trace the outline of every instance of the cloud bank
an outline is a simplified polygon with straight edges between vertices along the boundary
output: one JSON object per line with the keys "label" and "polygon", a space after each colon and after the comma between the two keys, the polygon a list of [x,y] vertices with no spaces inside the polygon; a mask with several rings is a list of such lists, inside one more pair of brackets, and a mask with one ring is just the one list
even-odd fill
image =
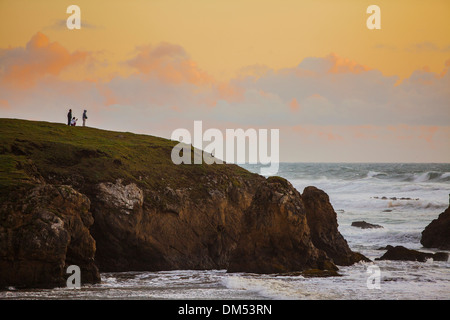
{"label": "cloud bank", "polygon": [[[89,109],[89,125],[107,129],[139,132],[169,137],[173,130],[180,127],[190,128],[194,120],[203,120],[205,125],[218,128],[280,128],[282,142],[282,161],[350,161],[354,159],[361,161],[408,161],[450,161],[450,154],[446,145],[449,139],[450,59],[443,63],[442,72],[434,73],[426,69],[417,70],[408,78],[399,83],[397,77],[384,75],[379,71],[334,53],[321,57],[307,57],[296,66],[278,70],[263,65],[245,66],[237,76],[227,82],[218,81],[199,66],[180,45],[168,43],[138,46],[131,57],[119,64],[130,71],[128,76],[112,75],[106,80],[96,79],[86,62],[95,59],[89,52],[78,51],[70,52],[59,43],[51,41],[39,31],[22,47],[0,49],[0,116],[63,122],[68,108],[78,110]],[[83,80],[63,80],[60,75],[70,68],[75,68],[86,75]],[[401,155],[398,150],[409,150]],[[421,151],[412,151],[419,146]]]}

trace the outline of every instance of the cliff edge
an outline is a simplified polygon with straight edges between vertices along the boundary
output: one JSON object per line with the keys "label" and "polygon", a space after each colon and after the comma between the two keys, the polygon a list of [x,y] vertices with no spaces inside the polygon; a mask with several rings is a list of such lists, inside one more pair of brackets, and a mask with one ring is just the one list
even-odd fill
{"label": "cliff edge", "polygon": [[[303,196],[285,180],[277,177],[265,178],[232,164],[174,165],[170,157],[172,149],[178,142],[151,136],[50,123],[8,119],[0,119],[0,264],[1,268],[0,287],[48,287],[64,285],[66,277],[65,268],[72,263],[80,266],[83,283],[100,281],[99,272],[143,270],[150,271],[184,269],[227,269],[231,272],[235,271],[268,273],[299,271],[311,269],[336,270],[336,265],[347,265],[366,258],[351,251],[337,229],[335,213],[324,192],[317,189],[305,190]],[[256,262],[261,262],[259,269],[255,268]]]}

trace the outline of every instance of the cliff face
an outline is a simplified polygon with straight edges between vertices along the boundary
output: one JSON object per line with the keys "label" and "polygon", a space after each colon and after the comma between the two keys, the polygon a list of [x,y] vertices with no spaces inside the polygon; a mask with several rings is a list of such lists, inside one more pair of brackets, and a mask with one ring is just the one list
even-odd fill
{"label": "cliff face", "polygon": [[338,230],[337,216],[330,202],[327,194],[323,191],[312,186],[305,188],[302,195],[303,202],[305,206],[306,216],[311,232],[313,244],[319,249],[324,250],[331,259],[338,265],[347,266],[359,261],[370,261],[368,258],[350,249],[346,241]]}
{"label": "cliff face", "polygon": [[192,269],[227,269],[231,272],[236,271],[268,273],[298,271],[310,269],[337,270],[336,264],[350,264],[363,258],[351,251],[337,229],[336,215],[324,192],[316,189],[305,190],[303,196],[284,179],[275,177],[266,179],[234,165],[174,165],[169,157],[175,142],[155,137],[38,122],[0,119],[0,267],[0,286],[26,286],[45,287],[65,284],[65,267],[73,263],[81,267],[82,282],[99,282],[99,271],[110,271]]}
{"label": "cliff face", "polygon": [[421,243],[424,247],[431,248],[437,248],[445,250],[450,250],[450,205],[445,211],[440,214],[438,218],[434,220],[426,227],[422,233]]}
{"label": "cliff face", "polygon": [[301,271],[308,269],[337,270],[333,262],[324,251],[315,247],[312,241],[312,236],[308,224],[306,211],[300,193],[287,181],[278,177],[273,177],[260,184],[250,205],[244,214],[240,238],[231,258],[228,272],[275,273],[283,273]]}
{"label": "cliff face", "polygon": [[93,219],[89,209],[90,202],[88,198],[68,186],[41,185],[29,190],[27,194],[21,195],[16,194],[14,198],[4,201],[0,208],[0,268],[1,272],[0,281],[0,287],[13,285],[24,286],[51,287],[65,285],[67,276],[66,269],[68,265],[74,264],[80,266],[82,282],[96,282],[100,280],[99,271],[94,263],[95,243],[88,229],[93,223]]}
{"label": "cliff face", "polygon": [[[230,253],[234,249],[236,240],[239,236],[242,214],[252,199],[252,191],[255,186],[241,178],[208,174],[199,178],[198,183],[204,186],[205,194],[200,196],[188,187],[174,190],[168,186],[161,190],[141,190],[133,184],[124,185],[121,181],[116,181],[112,190],[105,191],[103,186],[97,187],[92,208],[95,220],[92,233],[97,242],[97,250],[96,260],[101,270],[107,271],[188,269],[223,269],[227,267]],[[145,196],[148,202],[137,200],[140,194]],[[133,190],[127,194],[126,189]],[[127,208],[124,203],[130,204]]]}

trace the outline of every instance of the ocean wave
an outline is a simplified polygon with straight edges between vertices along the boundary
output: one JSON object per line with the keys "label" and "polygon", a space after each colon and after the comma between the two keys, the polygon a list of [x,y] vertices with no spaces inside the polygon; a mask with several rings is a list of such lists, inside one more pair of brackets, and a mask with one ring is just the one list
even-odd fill
{"label": "ocean wave", "polygon": [[381,177],[383,178],[388,176],[388,174],[383,172],[371,171],[369,171],[366,176],[366,178],[381,178]]}
{"label": "ocean wave", "polygon": [[228,289],[248,291],[252,292],[258,296],[271,299],[283,299],[287,300],[308,299],[322,299],[327,298],[319,291],[305,290],[305,286],[308,283],[303,276],[286,277],[278,275],[240,274],[242,275],[235,275],[224,278],[222,282]]}
{"label": "ocean wave", "polygon": [[450,182],[450,172],[442,172],[434,171],[418,172],[414,173],[410,172],[403,172],[405,173],[397,172],[393,172],[389,173],[376,171],[368,171],[364,179],[371,179],[384,180],[404,182],[413,182],[417,183],[432,182]]}
{"label": "ocean wave", "polygon": [[430,181],[435,182],[446,182],[450,181],[450,172],[446,172],[442,173],[443,172],[430,171],[426,171],[428,172],[416,173],[415,173],[406,178],[405,181],[418,182],[426,182]]}

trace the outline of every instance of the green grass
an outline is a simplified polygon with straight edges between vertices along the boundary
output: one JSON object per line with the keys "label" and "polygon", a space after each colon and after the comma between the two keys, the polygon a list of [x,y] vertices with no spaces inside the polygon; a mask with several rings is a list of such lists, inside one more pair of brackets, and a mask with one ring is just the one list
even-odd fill
{"label": "green grass", "polygon": [[204,189],[200,177],[207,175],[227,175],[233,184],[237,183],[235,177],[250,179],[255,175],[235,165],[205,164],[185,164],[177,165],[173,164],[170,157],[172,149],[178,142],[148,135],[109,131],[86,127],[71,127],[63,124],[13,119],[0,119],[0,196],[5,195],[15,188],[36,183],[33,177],[37,172],[48,182],[52,183],[68,181],[82,177],[83,183],[87,185],[108,181],[114,181],[120,178],[126,183],[133,182],[144,188],[159,189],[168,186],[174,189],[190,187],[200,192]]}

